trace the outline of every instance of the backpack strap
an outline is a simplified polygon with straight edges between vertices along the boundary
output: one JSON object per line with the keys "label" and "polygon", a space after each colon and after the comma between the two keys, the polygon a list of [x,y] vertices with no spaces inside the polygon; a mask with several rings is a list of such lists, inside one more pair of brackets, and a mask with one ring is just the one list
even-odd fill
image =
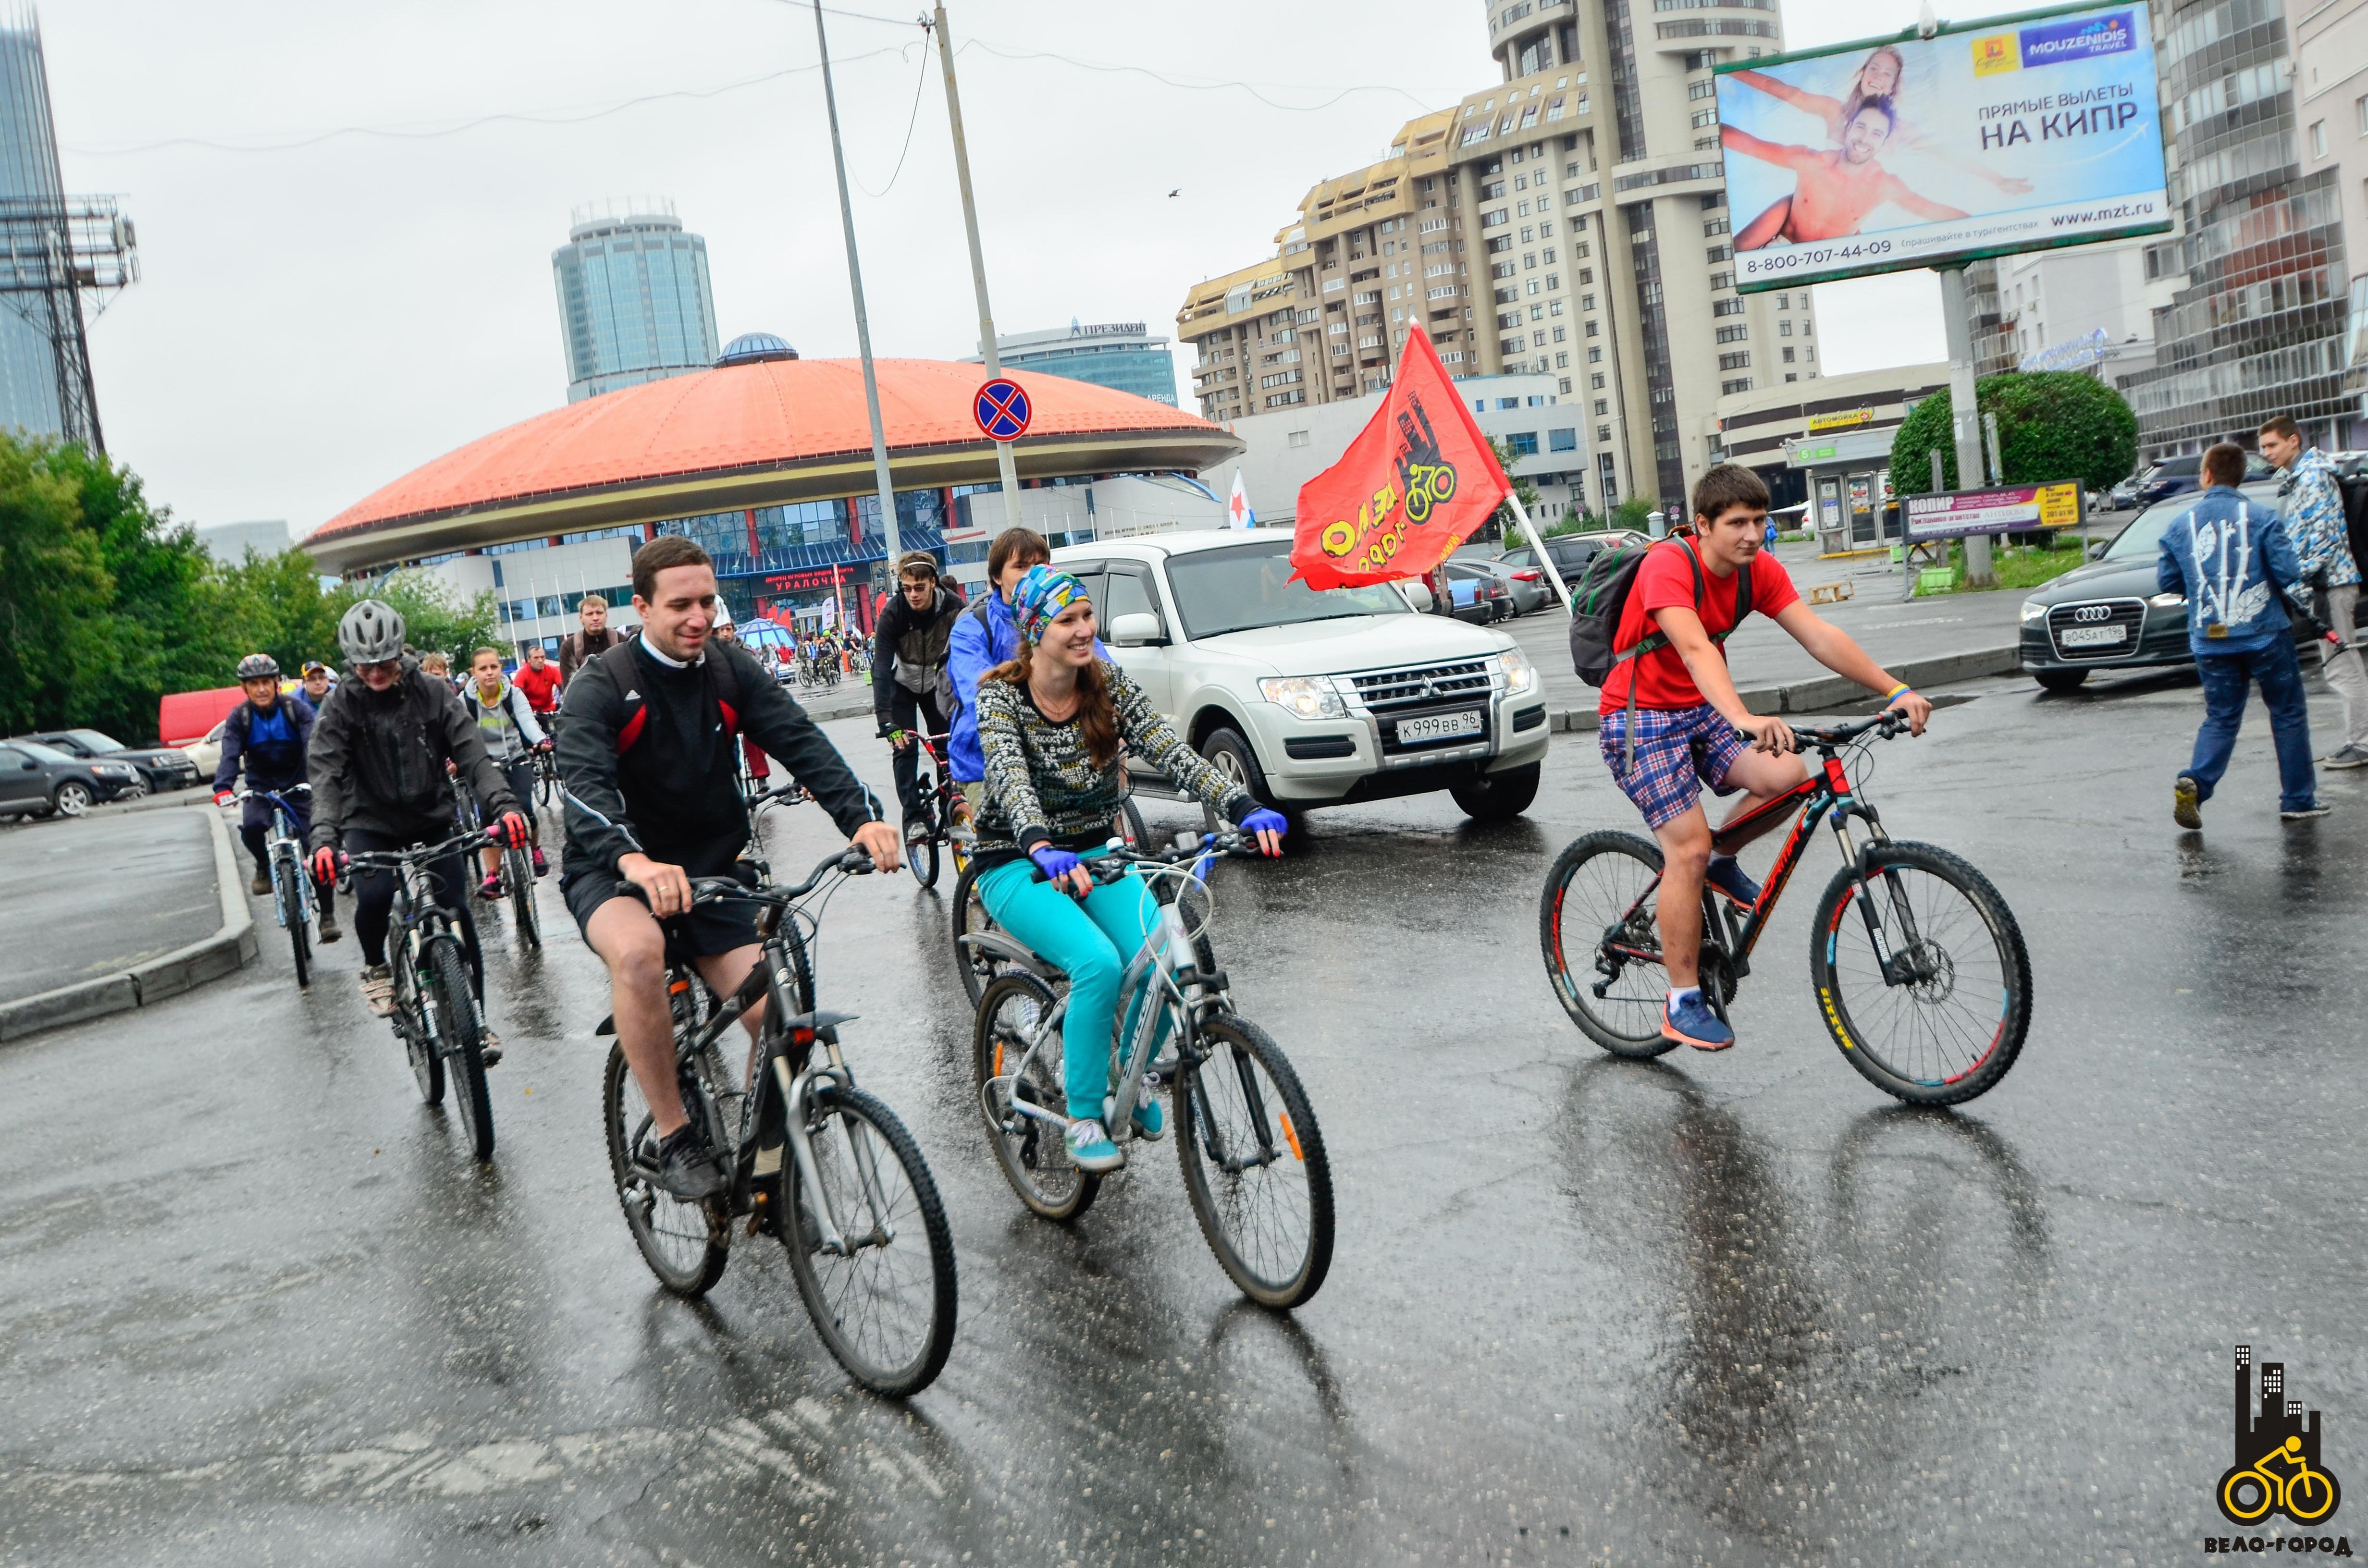
{"label": "backpack strap", "polygon": [[[1733,623],[1728,629],[1708,634],[1714,645],[1721,643],[1738,628],[1753,603],[1749,563],[1748,560],[1736,572],[1736,598]],[[1629,691],[1623,711],[1625,757],[1622,774],[1634,769],[1635,745],[1634,715],[1636,710],[1639,673],[1632,668]],[[1706,593],[1705,572],[1691,542],[1679,535],[1676,540],[1684,551],[1693,578],[1693,599],[1698,615]],[[1669,646],[1669,639],[1656,629],[1644,636],[1634,648],[1614,656],[1614,665],[1638,658],[1641,654]]]}
{"label": "backpack strap", "polygon": [[[737,676],[727,656],[720,653],[703,662],[700,667],[706,674],[708,691],[715,697],[726,734],[736,737],[740,733],[742,693]],[[628,715],[617,732],[616,755],[621,757],[637,744],[646,725],[647,701],[639,697],[637,689],[629,688]]]}

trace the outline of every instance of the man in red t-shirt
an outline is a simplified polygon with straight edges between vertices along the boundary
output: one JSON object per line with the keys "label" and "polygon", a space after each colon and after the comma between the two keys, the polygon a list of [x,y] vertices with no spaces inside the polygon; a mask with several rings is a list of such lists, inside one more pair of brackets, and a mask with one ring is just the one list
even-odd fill
{"label": "man in red t-shirt", "polygon": [[1699,797],[1704,784],[1721,796],[1746,791],[1736,815],[1790,790],[1807,777],[1786,720],[1751,714],[1739,699],[1720,645],[1736,625],[1739,591],[1748,585],[1742,613],[1768,614],[1827,668],[1883,696],[1921,734],[1931,704],[1878,666],[1847,634],[1815,614],[1801,599],[1782,565],[1761,548],[1770,494],[1756,474],[1736,464],[1711,468],[1695,488],[1693,536],[1664,541],[1649,552],[1630,590],[1613,643],[1620,653],[1653,640],[1646,651],[1616,665],[1601,691],[1599,746],[1622,788],[1643,812],[1663,851],[1665,867],[1656,899],[1662,956],[1670,985],[1661,1033],[1703,1051],[1725,1049],[1736,1037],[1705,1003],[1699,989],[1700,901],[1705,884],[1748,909],[1761,892],[1731,856],[1713,856],[1712,831]]}
{"label": "man in red t-shirt", "polygon": [[527,696],[531,710],[540,718],[557,712],[562,678],[556,665],[548,662],[542,646],[538,642],[529,645],[524,661],[512,678],[512,683]]}

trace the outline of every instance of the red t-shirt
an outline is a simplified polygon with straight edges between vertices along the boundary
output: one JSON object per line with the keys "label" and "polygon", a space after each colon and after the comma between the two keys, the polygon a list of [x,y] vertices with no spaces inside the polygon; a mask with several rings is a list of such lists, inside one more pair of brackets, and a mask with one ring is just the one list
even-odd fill
{"label": "red t-shirt", "polygon": [[[1685,540],[1668,540],[1651,550],[1637,574],[1622,611],[1613,647],[1620,652],[1635,645],[1658,626],[1648,619],[1650,612],[1671,607],[1695,609],[1709,634],[1730,631],[1736,623],[1736,579],[1702,569],[1702,590],[1698,601]],[[1598,711],[1608,715],[1627,706],[1632,672],[1638,672],[1637,707],[1666,710],[1698,706],[1705,701],[1676,648],[1665,646],[1615,666],[1603,687]],[[1772,617],[1800,597],[1784,568],[1764,550],[1750,563],[1752,598],[1749,609]]]}
{"label": "red t-shirt", "polygon": [[521,664],[511,682],[527,695],[531,710],[539,714],[554,711],[557,704],[557,694],[561,687],[561,678],[556,664],[547,660],[539,672],[532,666]]}

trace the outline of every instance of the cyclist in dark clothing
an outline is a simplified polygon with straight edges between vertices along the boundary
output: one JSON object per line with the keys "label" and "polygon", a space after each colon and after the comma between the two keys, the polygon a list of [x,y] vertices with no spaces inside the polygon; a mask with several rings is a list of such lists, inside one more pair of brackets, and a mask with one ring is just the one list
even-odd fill
{"label": "cyclist in dark clothing", "polygon": [[[528,843],[528,826],[518,801],[449,683],[423,672],[417,660],[402,653],[404,623],[399,612],[378,601],[361,600],[346,612],[339,637],[353,674],[326,698],[313,731],[307,759],[314,802],[311,835],[315,879],[336,875],[342,850],[370,852],[441,843],[455,835],[456,801],[446,774],[448,761],[465,773],[486,813],[517,846]],[[393,871],[372,869],[355,877],[356,926],[366,964],[360,980],[367,1005],[381,1017],[392,1011],[393,991],[385,948],[396,881]],[[464,858],[456,851],[431,866],[438,903],[458,914],[482,1019],[484,996],[482,955],[470,905]],[[499,1060],[497,1038],[485,1028],[486,1065]]]}
{"label": "cyclist in dark clothing", "polygon": [[[312,812],[308,792],[289,793],[307,781],[306,753],[314,727],[313,709],[299,699],[283,699],[279,688],[280,667],[268,654],[255,653],[240,661],[236,676],[247,697],[224,721],[214,789],[217,805],[230,804],[243,762],[249,790],[279,792],[285,799],[300,835],[309,834]],[[273,808],[267,800],[250,798],[242,806],[241,835],[256,863],[251,890],[258,898],[271,894],[268,841]],[[335,920],[334,880],[315,881],[320,938],[324,944],[338,940],[341,934]]]}
{"label": "cyclist in dark clothing", "polygon": [[[760,953],[754,906],[724,902],[689,910],[691,879],[735,875],[750,831],[736,781],[735,731],[778,759],[883,871],[898,867],[897,843],[873,800],[814,724],[745,649],[714,642],[715,583],[710,556],[690,540],[669,534],[644,545],[633,560],[634,605],[643,629],[567,683],[557,749],[567,835],[561,891],[585,937],[610,971],[615,1031],[652,1115],[657,1182],[669,1192],[694,1199],[722,1190],[723,1176],[686,1117],[674,1071],[673,1025],[665,980],[668,949],[690,960],[720,995],[735,991]],[[743,1016],[753,1038],[761,1022],[761,1006]]]}
{"label": "cyclist in dark clothing", "polygon": [[950,642],[965,601],[939,584],[935,560],[926,551],[911,551],[901,558],[898,569],[900,592],[885,603],[874,625],[871,667],[875,707],[880,733],[894,748],[893,772],[909,842],[928,832],[917,784],[918,748],[913,733],[945,734],[954,705],[948,666]]}

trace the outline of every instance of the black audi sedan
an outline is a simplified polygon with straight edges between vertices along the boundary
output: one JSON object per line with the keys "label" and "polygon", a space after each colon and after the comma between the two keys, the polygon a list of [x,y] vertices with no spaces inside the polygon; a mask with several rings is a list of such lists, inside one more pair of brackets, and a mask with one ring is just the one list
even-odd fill
{"label": "black audi sedan", "polygon": [[[2183,594],[2159,592],[2157,580],[2157,548],[2166,530],[2197,504],[2192,492],[2146,508],[2090,562],[2033,590],[2021,606],[2020,649],[2021,668],[2050,691],[2072,691],[2098,669],[2126,670],[2182,665],[2192,661],[2188,637],[2191,608]],[[2274,483],[2248,483],[2240,491],[2249,501],[2272,511],[2278,503]],[[2309,623],[2297,620],[2297,640],[2308,640]]]}
{"label": "black audi sedan", "polygon": [[37,733],[21,737],[77,757],[129,764],[139,772],[144,790],[162,792],[199,783],[198,767],[186,751],[176,747],[131,747],[96,729],[75,728],[62,731]]}

